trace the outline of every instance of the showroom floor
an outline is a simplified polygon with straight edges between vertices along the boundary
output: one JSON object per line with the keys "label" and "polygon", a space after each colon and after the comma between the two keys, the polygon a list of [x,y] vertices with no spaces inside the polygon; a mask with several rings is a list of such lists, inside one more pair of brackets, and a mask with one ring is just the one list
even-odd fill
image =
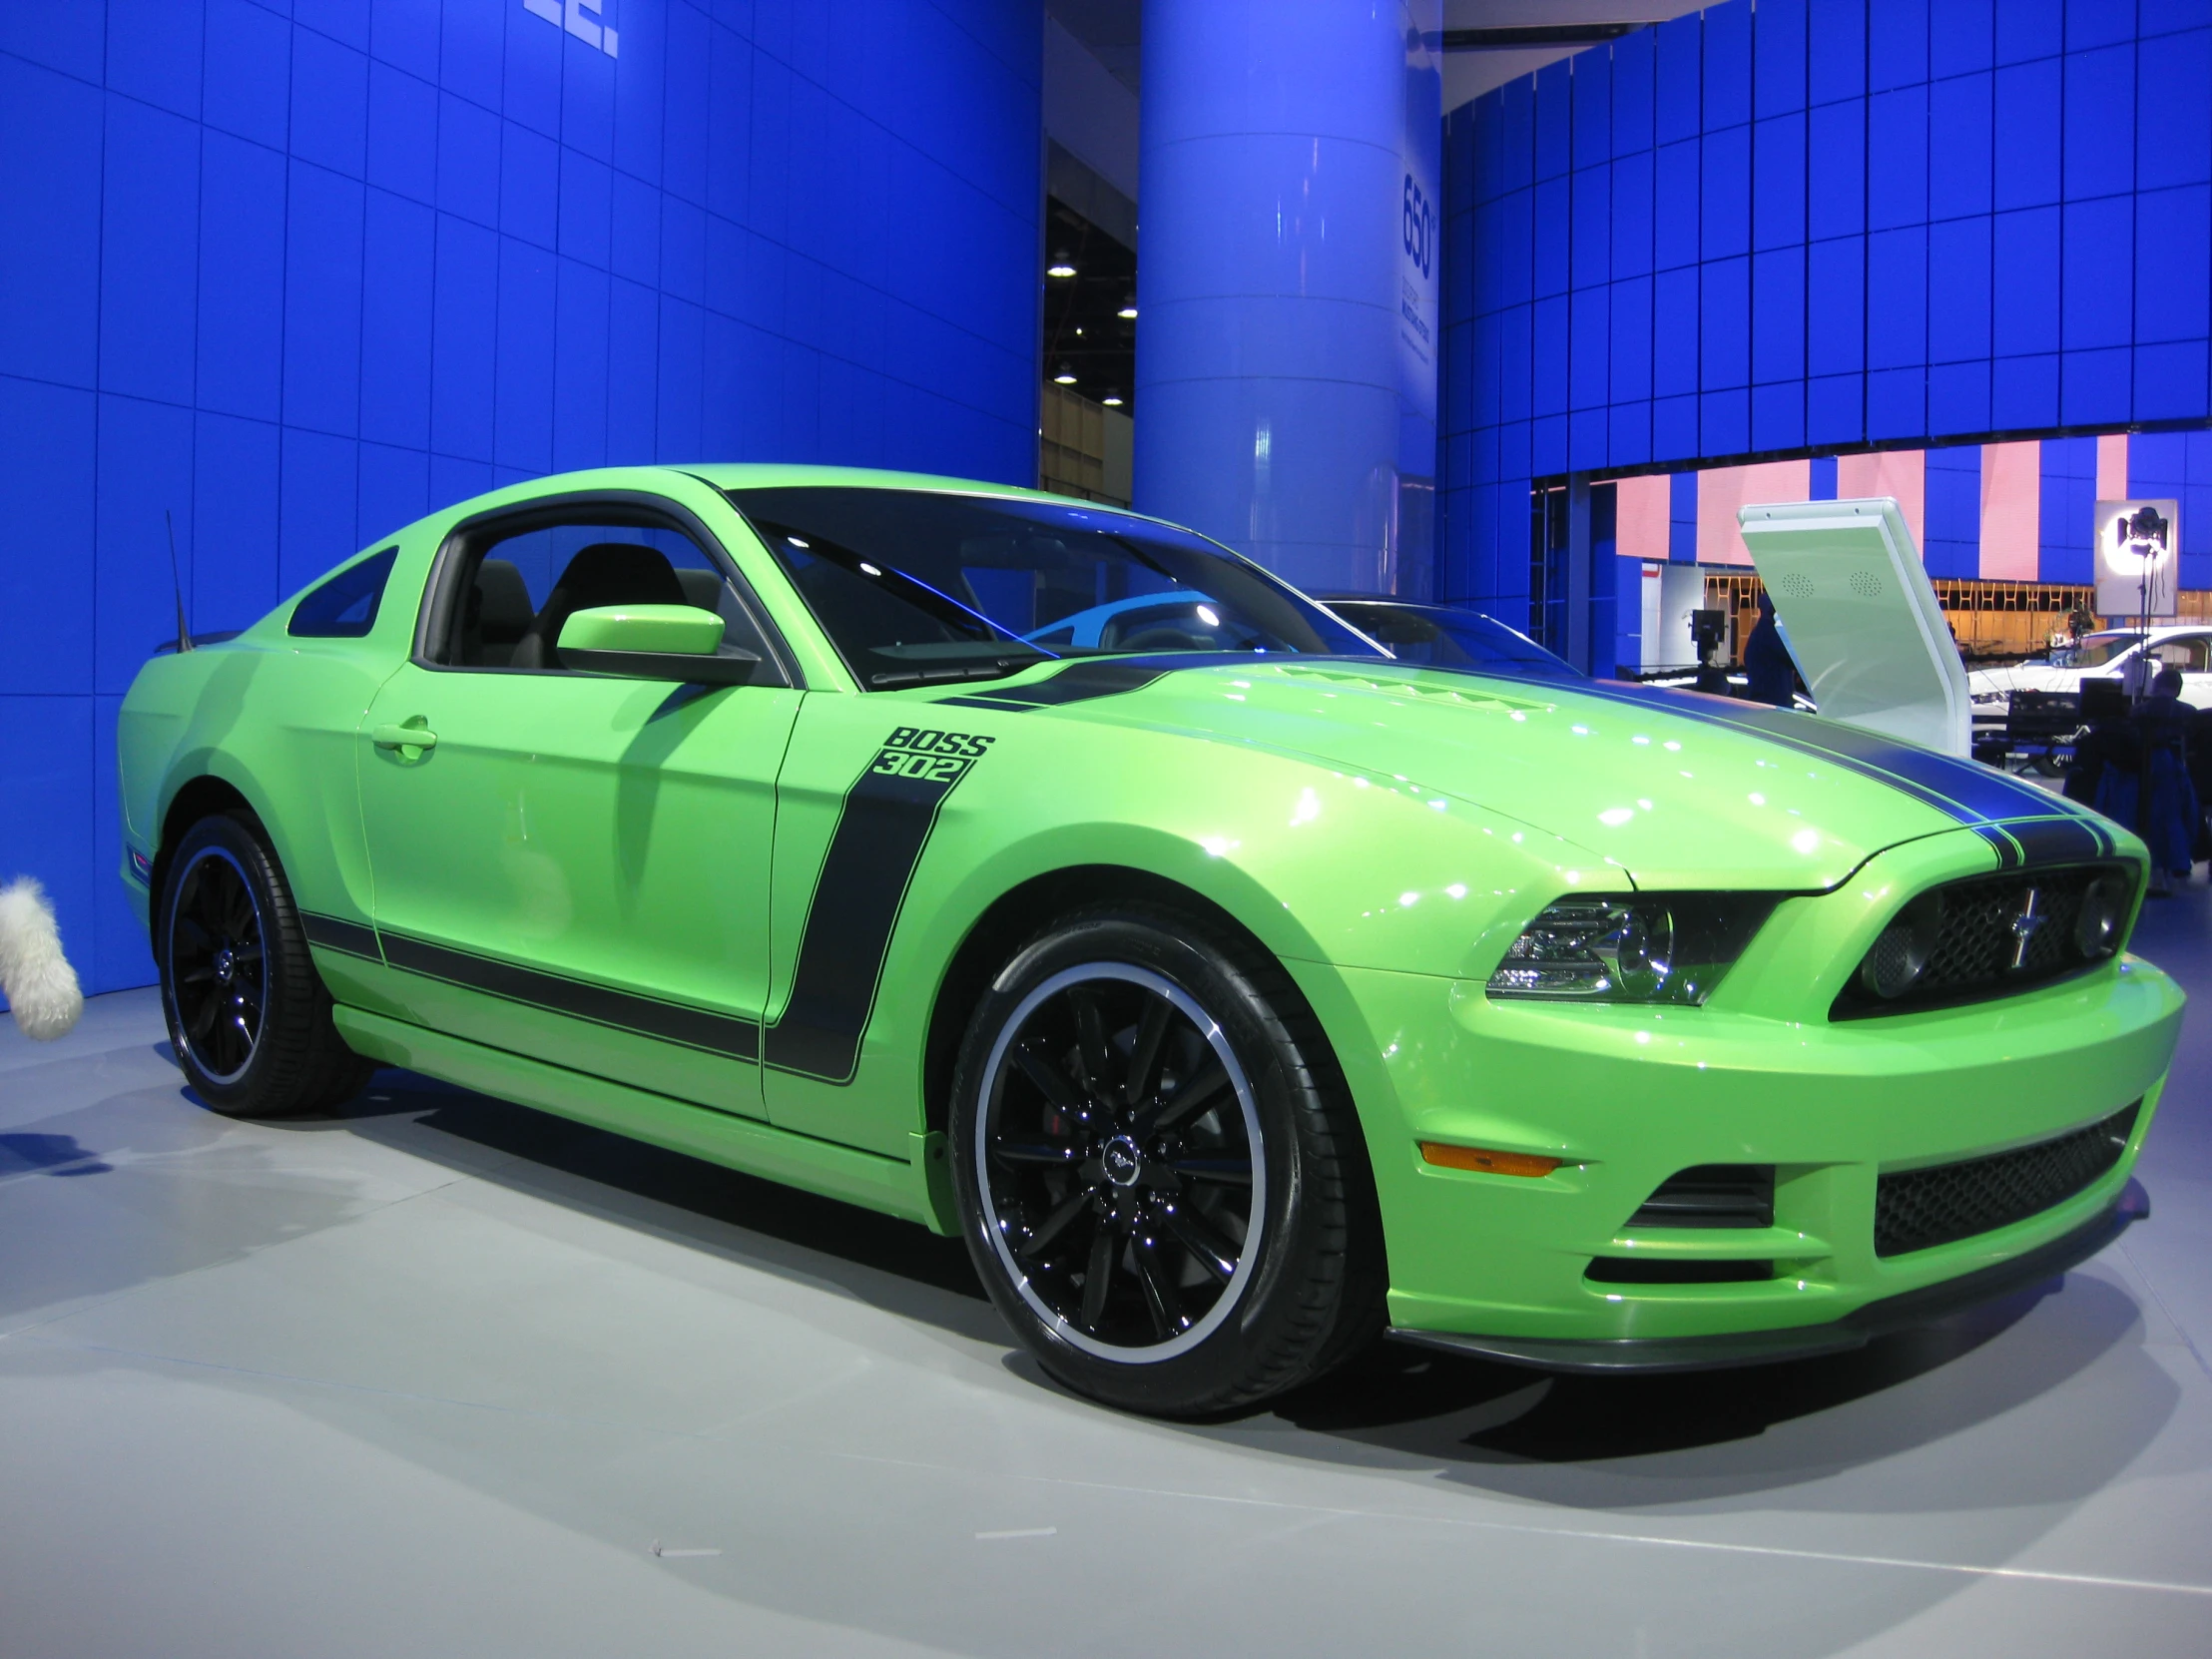
{"label": "showroom floor", "polygon": [[[49,1048],[0,1032],[0,1653],[11,1659],[368,1655],[1091,1654],[2002,1655],[2212,1653],[2212,1024],[2199,1008],[2141,1168],[2155,1216],[2053,1293],[1844,1361],[1645,1382],[1559,1381],[1397,1350],[1277,1413],[1195,1429],[1126,1418],[1060,1394],[1008,1347],[955,1242],[395,1072],[336,1120],[280,1126],[228,1123],[182,1092],[151,991],[98,998],[73,1036]],[[2138,948],[2212,992],[2212,892],[2200,884],[2149,911]]]}

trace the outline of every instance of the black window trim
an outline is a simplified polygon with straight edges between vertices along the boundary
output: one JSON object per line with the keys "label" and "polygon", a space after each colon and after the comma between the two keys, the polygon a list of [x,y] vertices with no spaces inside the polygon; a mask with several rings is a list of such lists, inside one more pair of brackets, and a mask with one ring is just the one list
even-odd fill
{"label": "black window trim", "polygon": [[738,602],[768,648],[768,660],[790,690],[809,689],[798,659],[720,538],[686,505],[669,497],[644,490],[600,489],[559,493],[487,510],[467,517],[446,532],[432,561],[418,613],[410,660],[415,666],[433,672],[574,676],[574,671],[456,664],[437,661],[433,652],[451,637],[458,575],[476,554],[498,541],[574,519],[578,509],[609,508],[660,521],[691,538],[736,594]]}

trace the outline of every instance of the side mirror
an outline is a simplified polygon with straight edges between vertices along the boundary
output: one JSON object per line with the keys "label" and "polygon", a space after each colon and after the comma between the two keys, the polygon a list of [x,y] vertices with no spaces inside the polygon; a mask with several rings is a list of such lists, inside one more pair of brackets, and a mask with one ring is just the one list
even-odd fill
{"label": "side mirror", "polygon": [[576,611],[564,623],[556,646],[564,668],[614,676],[714,686],[749,685],[760,662],[756,654],[736,649],[720,650],[725,622],[713,611],[682,605],[601,606]]}

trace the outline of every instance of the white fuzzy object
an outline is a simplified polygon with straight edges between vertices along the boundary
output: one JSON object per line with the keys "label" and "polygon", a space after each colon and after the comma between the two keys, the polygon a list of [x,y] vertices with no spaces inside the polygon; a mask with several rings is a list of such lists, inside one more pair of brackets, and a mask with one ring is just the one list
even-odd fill
{"label": "white fuzzy object", "polygon": [[53,1040],[72,1030],[82,1011],[83,999],[77,975],[63,953],[55,915],[39,881],[26,875],[0,888],[0,993],[4,991],[18,1026],[34,1040]]}

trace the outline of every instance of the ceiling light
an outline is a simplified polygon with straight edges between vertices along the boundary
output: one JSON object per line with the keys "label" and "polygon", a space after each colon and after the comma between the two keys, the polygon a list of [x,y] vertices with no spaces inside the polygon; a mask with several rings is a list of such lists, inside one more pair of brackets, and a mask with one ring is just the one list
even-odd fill
{"label": "ceiling light", "polygon": [[1134,319],[1139,315],[1135,295],[1130,295],[1116,314],[1123,319]]}
{"label": "ceiling light", "polygon": [[1063,385],[1071,385],[1076,383],[1077,377],[1071,365],[1063,363],[1053,377],[1055,383]]}
{"label": "ceiling light", "polygon": [[1119,407],[1123,405],[1124,400],[1117,389],[1109,389],[1100,401],[1103,405],[1111,407]]}
{"label": "ceiling light", "polygon": [[1046,273],[1049,277],[1060,278],[1072,278],[1077,275],[1076,270],[1064,251],[1056,251]]}

